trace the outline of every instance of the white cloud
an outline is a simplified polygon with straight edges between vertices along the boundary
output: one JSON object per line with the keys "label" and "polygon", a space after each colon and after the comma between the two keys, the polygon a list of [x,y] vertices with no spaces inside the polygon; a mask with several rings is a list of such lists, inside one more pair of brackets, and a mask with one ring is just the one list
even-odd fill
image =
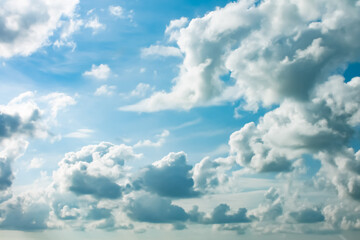
{"label": "white cloud", "polygon": [[[141,154],[135,154],[130,146],[122,145],[114,145],[110,143],[103,142],[97,145],[91,145],[83,147],[79,152],[68,152],[59,164],[59,169],[54,174],[54,181],[60,193],[72,192],[78,195],[90,195],[96,198],[102,198],[115,199],[121,197],[126,179],[124,163],[141,157]],[[120,184],[119,180],[123,180],[121,184]]]}
{"label": "white cloud", "polygon": [[100,96],[104,95],[106,96],[110,96],[114,94],[116,89],[116,86],[113,86],[103,85],[96,89],[96,90],[94,94],[96,96]]}
{"label": "white cloud", "polygon": [[146,140],[142,140],[138,142],[134,145],[134,148],[145,147],[161,147],[165,143],[166,139],[170,134],[171,133],[167,130],[163,130],[163,132],[162,133],[155,136],[158,140],[156,141],[152,141],[148,139]]}
{"label": "white cloud", "polygon": [[89,138],[94,131],[90,129],[78,129],[77,131],[69,133],[64,136],[67,138]]}
{"label": "white cloud", "polygon": [[[49,136],[49,132],[50,124],[48,119],[52,119],[54,122],[58,111],[63,108],[68,104],[66,96],[59,93],[50,94],[44,97],[36,98],[34,92],[26,92],[11,100],[7,105],[0,105],[0,190],[4,190],[10,187],[14,178],[14,175],[12,169],[12,163],[24,154],[29,144],[28,139],[33,138],[45,138]],[[46,105],[43,110],[37,105],[45,99],[47,99]],[[34,160],[30,163],[30,167],[39,166],[40,161]],[[50,111],[46,111],[47,108],[52,110]]]}
{"label": "white cloud", "polygon": [[83,20],[79,19],[71,19],[67,22],[65,22],[59,39],[54,42],[54,45],[57,47],[66,46],[71,47],[73,51],[74,51],[76,47],[76,43],[73,41],[71,39],[72,34],[80,30],[80,28],[84,25]]}
{"label": "white cloud", "polygon": [[32,169],[36,169],[40,168],[44,165],[45,161],[43,158],[36,157],[31,160],[29,168]]}
{"label": "white cloud", "polygon": [[[281,103],[285,99],[307,100],[311,92],[318,83],[325,81],[331,73],[344,67],[347,63],[358,60],[360,53],[359,37],[360,31],[357,26],[360,19],[360,8],[355,6],[355,2],[324,1],[291,1],[264,1],[254,7],[253,1],[242,1],[230,3],[225,7],[208,13],[204,17],[192,19],[187,27],[182,28],[177,39],[177,44],[180,50],[175,51],[177,55],[184,54],[184,59],[180,69],[180,73],[174,80],[174,85],[169,92],[160,91],[134,105],[120,108],[127,111],[151,112],[172,109],[188,109],[198,106],[214,105],[243,98],[245,101],[244,108],[248,110],[257,110],[260,105],[268,106]],[[148,48],[149,53],[161,52],[161,48]],[[222,76],[230,74],[231,81],[223,81]]]}
{"label": "white cloud", "polygon": [[64,110],[69,106],[76,104],[76,102],[74,98],[63,93],[57,92],[55,92],[42,97],[41,96],[41,101],[47,102],[49,107],[50,107],[51,115],[52,118],[55,119],[57,115],[60,110]]}
{"label": "white cloud", "polygon": [[150,47],[141,49],[141,56],[144,57],[152,56],[152,55],[156,56],[171,57],[171,56],[176,57],[182,57],[182,54],[180,49],[175,47],[170,46],[152,45]]}
{"label": "white cloud", "polygon": [[95,34],[100,30],[105,29],[106,26],[103,24],[99,22],[99,18],[96,16],[91,19],[85,24],[85,28],[91,28],[93,30],[93,34]]}
{"label": "white cloud", "polygon": [[194,182],[192,178],[190,173],[192,166],[187,163],[187,155],[183,152],[174,153],[172,152],[167,155],[160,160],[155,162],[151,165],[146,167],[140,172],[140,176],[135,182],[138,186],[147,191],[151,193],[155,193],[162,197],[185,198],[199,196],[200,193],[194,190]]}
{"label": "white cloud", "polygon": [[291,170],[291,162],[302,156],[302,154],[315,154],[321,151],[337,151],[346,145],[353,133],[352,126],[360,123],[359,116],[360,99],[358,96],[360,78],[353,78],[349,83],[344,83],[344,78],[336,76],[330,78],[327,82],[317,87],[312,100],[309,102],[303,102],[285,101],[276,109],[265,114],[260,120],[258,125],[251,123],[246,124],[242,129],[232,134],[229,143],[231,148],[231,152],[236,155],[238,164],[242,166],[246,166],[261,171],[286,171]]}
{"label": "white cloud", "polygon": [[0,19],[0,57],[10,58],[15,55],[27,56],[33,53],[40,48],[49,44],[49,37],[52,36],[55,30],[61,27],[61,21],[65,20],[65,22],[73,18],[74,11],[79,2],[78,0],[56,0],[52,1],[40,0],[36,1],[26,0],[17,1],[5,0],[0,3],[1,12]]}
{"label": "white cloud", "polygon": [[180,29],[185,27],[187,25],[188,21],[189,20],[185,17],[181,17],[180,19],[171,20],[169,25],[166,27],[165,34],[169,35],[169,40],[172,41],[176,40],[179,38],[180,34]]}
{"label": "white cloud", "polygon": [[130,96],[137,97],[144,97],[150,92],[154,90],[154,88],[153,88],[148,84],[143,83],[139,83],[134,90],[131,91]]}
{"label": "white cloud", "polygon": [[84,72],[83,75],[84,76],[92,77],[101,80],[106,80],[109,76],[111,71],[108,65],[104,64],[101,64],[97,66],[94,64],[93,63],[91,70],[89,71]]}
{"label": "white cloud", "polygon": [[120,6],[109,6],[109,12],[114,16],[119,17],[123,17],[124,11],[122,7]]}

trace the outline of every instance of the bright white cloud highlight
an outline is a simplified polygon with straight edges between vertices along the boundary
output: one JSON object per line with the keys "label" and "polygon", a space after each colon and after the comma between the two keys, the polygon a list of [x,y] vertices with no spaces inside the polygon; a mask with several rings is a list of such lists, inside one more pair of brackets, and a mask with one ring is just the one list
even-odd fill
{"label": "bright white cloud highlight", "polygon": [[40,48],[50,44],[49,37],[52,36],[55,30],[62,26],[60,23],[62,19],[68,19],[66,21],[73,18],[74,11],[79,2],[78,0],[53,0],[55,1],[39,0],[35,1],[29,0],[14,1],[10,0],[5,0],[0,3],[1,12],[0,15],[0,57],[9,58],[15,55],[27,56],[33,53]]}
{"label": "bright white cloud highlight", "polygon": [[92,77],[96,79],[102,80],[106,80],[109,76],[111,71],[108,65],[104,64],[97,65],[93,64],[91,70],[83,73],[83,76]]}
{"label": "bright white cloud highlight", "polygon": [[170,21],[170,24],[166,27],[165,34],[167,34],[169,37],[169,41],[175,41],[179,38],[180,34],[180,29],[186,26],[188,23],[189,22],[187,18],[185,17],[181,17],[183,18],[177,19]]}

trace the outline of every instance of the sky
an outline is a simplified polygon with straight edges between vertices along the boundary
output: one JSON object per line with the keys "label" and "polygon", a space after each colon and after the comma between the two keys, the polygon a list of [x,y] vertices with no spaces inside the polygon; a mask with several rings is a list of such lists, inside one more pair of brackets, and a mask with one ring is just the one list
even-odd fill
{"label": "sky", "polygon": [[0,0],[0,239],[30,240],[37,239],[185,239],[203,240],[228,239],[327,239],[354,240],[358,238],[360,224],[360,0],[261,0],[218,1],[112,0]]}

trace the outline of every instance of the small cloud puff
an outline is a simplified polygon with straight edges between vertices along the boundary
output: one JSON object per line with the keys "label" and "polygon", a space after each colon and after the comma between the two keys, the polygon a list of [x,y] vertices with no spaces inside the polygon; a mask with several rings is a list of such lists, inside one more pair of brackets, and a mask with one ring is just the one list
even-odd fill
{"label": "small cloud puff", "polygon": [[107,64],[101,64],[97,66],[98,65],[93,64],[91,70],[83,73],[83,76],[92,77],[99,80],[105,80],[109,77],[111,70]]}

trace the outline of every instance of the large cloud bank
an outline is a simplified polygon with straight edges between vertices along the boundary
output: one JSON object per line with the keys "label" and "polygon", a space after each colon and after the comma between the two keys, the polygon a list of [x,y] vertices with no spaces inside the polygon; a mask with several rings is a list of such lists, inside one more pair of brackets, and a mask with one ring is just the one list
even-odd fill
{"label": "large cloud bank", "polygon": [[[274,106],[257,122],[247,123],[229,136],[230,150],[226,157],[214,159],[208,157],[191,166],[184,152],[170,153],[152,164],[138,169],[130,167],[132,161],[136,161],[143,156],[135,151],[136,146],[118,145],[107,142],[85,146],[77,151],[67,153],[59,163],[59,168],[53,172],[51,183],[38,197],[34,192],[12,197],[8,190],[14,177],[11,171],[11,162],[25,150],[11,143],[14,138],[18,144],[32,136],[46,136],[46,131],[41,124],[41,112],[34,102],[24,103],[21,96],[0,109],[0,139],[2,146],[0,160],[0,228],[8,229],[33,230],[70,227],[81,230],[97,228],[111,230],[125,229],[139,231],[145,227],[167,224],[178,230],[185,229],[189,223],[204,226],[214,225],[220,231],[234,231],[240,234],[247,232],[338,233],[343,230],[360,230],[360,150],[351,144],[360,123],[360,76],[345,80],[341,74],[349,63],[360,61],[360,1],[290,1],[267,1],[258,2],[246,1],[234,2],[189,22],[184,18],[171,23],[166,33],[175,41],[185,57],[171,92],[158,92],[136,104],[121,109],[133,111],[154,111],[174,109],[187,109],[241,99],[245,100],[244,109],[256,110],[261,106]],[[190,207],[182,206],[182,201],[191,200],[200,202],[210,195],[230,194],[239,189],[245,189],[245,183],[252,184],[261,174],[273,174],[278,186],[268,187],[260,204],[247,208],[220,201],[214,206],[204,209],[197,203]],[[319,170],[309,176],[307,159],[320,163]],[[230,80],[223,80],[230,72]],[[27,111],[16,111],[21,108]]]}

